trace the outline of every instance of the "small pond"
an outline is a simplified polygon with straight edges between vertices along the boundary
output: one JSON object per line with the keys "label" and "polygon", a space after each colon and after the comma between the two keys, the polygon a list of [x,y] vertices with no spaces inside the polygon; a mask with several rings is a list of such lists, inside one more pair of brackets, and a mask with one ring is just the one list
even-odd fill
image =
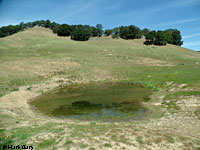
{"label": "small pond", "polygon": [[140,85],[132,83],[120,82],[115,83],[109,82],[91,82],[93,83],[81,84],[75,84],[69,85],[65,87],[55,89],[55,90],[46,93],[34,100],[29,103],[36,109],[36,110],[49,116],[61,118],[66,118],[82,120],[88,120],[121,121],[127,121],[131,119],[142,119],[146,117],[148,113],[148,109],[143,106],[142,103],[151,99],[149,97],[152,92]]}

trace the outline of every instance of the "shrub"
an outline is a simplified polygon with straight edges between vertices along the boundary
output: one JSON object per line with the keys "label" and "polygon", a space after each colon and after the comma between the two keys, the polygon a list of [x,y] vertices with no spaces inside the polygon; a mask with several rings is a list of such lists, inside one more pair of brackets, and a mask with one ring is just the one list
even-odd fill
{"label": "shrub", "polygon": [[181,41],[182,38],[180,34],[180,31],[179,31],[175,29],[167,29],[169,30],[161,31],[152,31],[146,34],[145,36],[146,42],[145,40],[144,44],[149,45],[153,44],[156,45],[166,45],[167,43],[175,45],[180,46],[183,44],[183,41]]}
{"label": "shrub", "polygon": [[106,29],[104,33],[106,36],[110,36],[112,34],[112,30],[108,29],[107,30]]}
{"label": "shrub", "polygon": [[71,34],[71,38],[72,40],[81,41],[85,41],[89,40],[90,36],[90,32],[87,30],[83,28],[78,28],[74,30]]}
{"label": "shrub", "polygon": [[71,26],[66,24],[61,24],[63,25],[58,26],[57,35],[60,36],[70,36],[72,31]]}
{"label": "shrub", "polygon": [[140,28],[137,27],[133,25],[129,25],[131,26],[122,26],[118,29],[120,29],[119,34],[121,38],[126,39],[138,39],[142,37],[142,33],[140,29]]}

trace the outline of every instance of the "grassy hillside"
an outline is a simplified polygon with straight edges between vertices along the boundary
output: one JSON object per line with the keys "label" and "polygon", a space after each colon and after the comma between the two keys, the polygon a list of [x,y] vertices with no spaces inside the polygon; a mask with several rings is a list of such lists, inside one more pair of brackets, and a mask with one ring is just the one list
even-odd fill
{"label": "grassy hillside", "polygon": [[52,33],[51,30],[39,27],[36,27],[8,37],[0,39],[0,74],[1,96],[6,92],[14,90],[19,86],[45,80],[54,76],[60,76],[73,79],[72,80],[113,80],[132,80],[138,82],[145,82],[153,86],[162,87],[166,81],[173,81],[177,83],[187,83],[191,85],[200,84],[200,70],[199,72],[200,53],[172,45],[162,46],[147,46],[143,45],[143,39],[139,40],[132,40],[112,39],[111,37],[93,38],[86,42],[79,42],[73,41],[68,37],[59,37]]}
{"label": "grassy hillside", "polygon": [[[199,149],[200,147],[200,77],[200,53],[172,45],[162,46],[147,46],[143,44],[144,39],[134,40],[113,39],[110,37],[92,38],[88,41],[84,42],[71,41],[69,37],[59,37],[54,34],[48,29],[39,27],[35,27],[25,31],[0,39],[0,146],[6,144],[25,145],[31,145],[37,150],[52,149],[87,149],[91,150],[98,149],[178,149]],[[96,121],[84,122],[57,119],[44,116],[30,108],[27,101],[36,97],[48,91],[64,84],[69,84],[73,82],[81,83],[91,81],[123,81],[131,81],[143,84],[154,91],[150,101],[144,103],[144,105],[149,111],[151,118],[142,121],[120,122],[121,123],[109,122],[104,123]]]}

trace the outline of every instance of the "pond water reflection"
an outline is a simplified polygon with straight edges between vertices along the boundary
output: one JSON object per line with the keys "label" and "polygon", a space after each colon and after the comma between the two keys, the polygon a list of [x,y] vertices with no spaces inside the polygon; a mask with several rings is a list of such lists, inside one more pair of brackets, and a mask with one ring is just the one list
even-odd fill
{"label": "pond water reflection", "polygon": [[44,94],[38,98],[31,102],[31,103],[38,111],[50,116],[62,118],[78,119],[83,120],[91,120],[120,121],[124,121],[132,119],[140,119],[145,118],[148,111],[142,104],[142,102],[150,100],[149,96],[152,92],[140,85],[132,83],[122,82],[113,83],[111,82],[99,82],[95,83],[93,82],[86,84],[74,84],[61,88],[55,90]]}

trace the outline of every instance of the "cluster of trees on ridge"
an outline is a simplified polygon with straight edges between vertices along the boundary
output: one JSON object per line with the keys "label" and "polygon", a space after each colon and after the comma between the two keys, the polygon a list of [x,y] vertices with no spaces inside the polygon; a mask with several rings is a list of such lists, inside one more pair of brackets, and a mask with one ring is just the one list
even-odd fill
{"label": "cluster of trees on ridge", "polygon": [[135,25],[117,27],[113,29],[108,29],[104,31],[103,32],[103,27],[101,24],[97,24],[96,27],[91,26],[87,25],[77,25],[59,24],[51,21],[47,19],[48,20],[41,20],[32,22],[24,23],[22,22],[18,25],[12,25],[4,26],[0,28],[0,38],[5,37],[26,29],[31,28],[35,26],[39,26],[51,29],[53,32],[59,36],[71,36],[72,41],[73,40],[80,41],[85,41],[89,40],[90,37],[100,37],[104,35],[105,36],[111,36],[114,38],[120,38],[128,40],[129,39],[139,39],[143,37],[141,36],[145,36],[146,42],[145,40],[144,44],[149,45],[153,44],[156,45],[166,45],[167,43],[172,44],[179,46],[181,46],[183,43],[180,31],[176,29],[169,29],[162,31],[150,31],[150,30],[146,28],[142,30],[138,27],[134,26]]}

